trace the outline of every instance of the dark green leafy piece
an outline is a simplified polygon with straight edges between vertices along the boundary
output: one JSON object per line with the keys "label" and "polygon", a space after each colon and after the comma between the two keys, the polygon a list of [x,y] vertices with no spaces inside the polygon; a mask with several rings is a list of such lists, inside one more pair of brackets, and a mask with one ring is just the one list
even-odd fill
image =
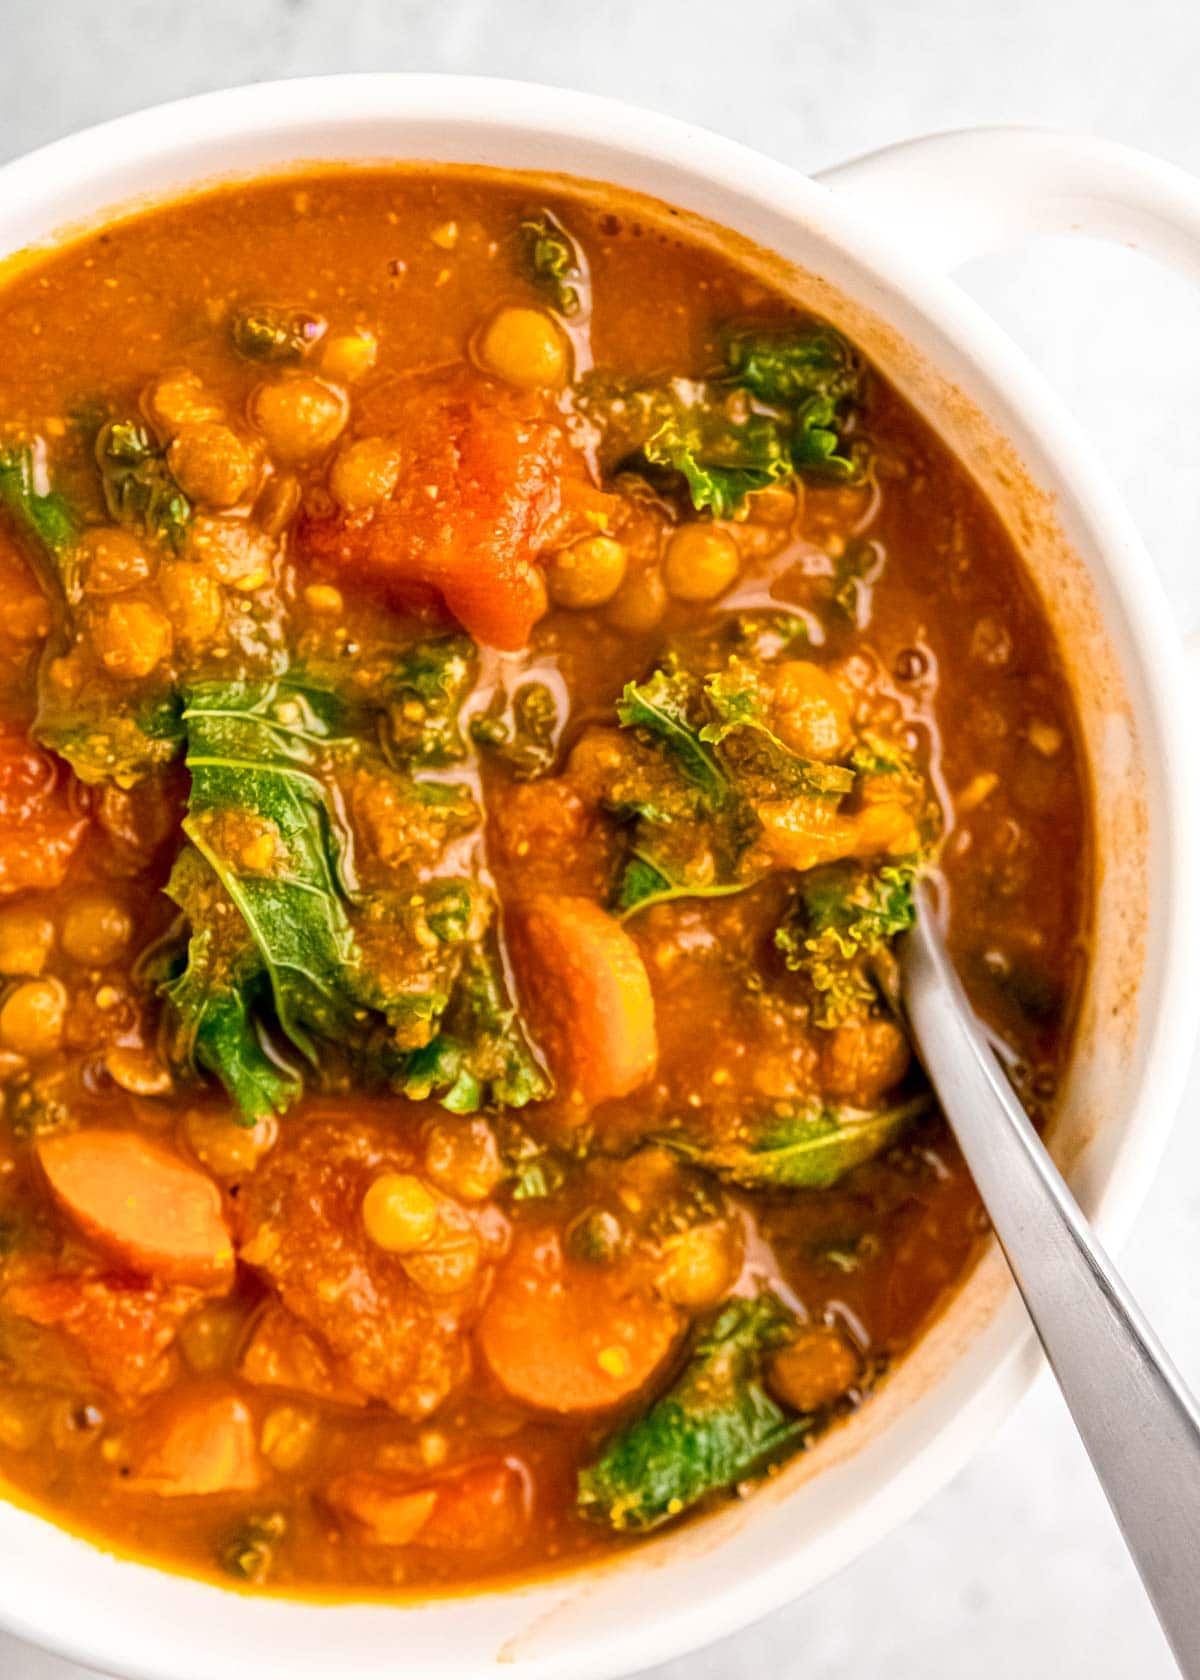
{"label": "dark green leafy piece", "polygon": [[872,601],[872,587],[883,569],[884,555],[880,545],[871,541],[861,540],[849,544],[835,566],[832,593],[833,604],[845,620],[856,629],[865,629],[869,625]]}
{"label": "dark green leafy piece", "polygon": [[925,1093],[906,1102],[875,1110],[824,1107],[821,1103],[707,1124],[702,1115],[688,1115],[677,1129],[663,1134],[662,1141],[675,1152],[728,1182],[749,1189],[825,1189],[835,1184],[850,1171],[892,1143],[910,1122],[928,1110],[931,1099]]}
{"label": "dark green leafy piece", "polygon": [[664,747],[682,775],[697,791],[706,809],[719,810],[732,798],[732,788],[723,770],[703,739],[701,726],[694,721],[698,692],[696,678],[678,668],[660,667],[643,684],[627,683],[616,709],[619,722],[625,727],[643,731]]}
{"label": "dark green leafy piece", "polygon": [[305,310],[266,304],[246,305],[234,312],[230,324],[230,334],[235,349],[249,360],[271,365],[295,363],[304,359],[325,333],[327,324],[323,318]]}
{"label": "dark green leafy piece", "polygon": [[802,324],[731,332],[725,340],[724,365],[708,380],[677,379],[636,387],[597,372],[581,382],[577,398],[589,418],[601,428],[604,465],[680,475],[694,508],[724,520],[743,516],[749,496],[796,473],[822,480],[855,479],[862,469],[861,449],[850,439],[850,421],[861,393],[862,367],[848,343],[829,327]]}
{"label": "dark green leafy piece", "polygon": [[265,1042],[259,1011],[270,1001],[266,967],[244,923],[213,870],[195,848],[185,847],[175,862],[166,890],[185,914],[190,929],[185,970],[162,986],[168,1005],[168,1053],[174,1066],[193,1072],[212,1073],[226,1089],[235,1106],[234,1118],[247,1126],[285,1110],[301,1094],[301,1080]]}
{"label": "dark green leafy piece", "polygon": [[239,1581],[257,1585],[267,1578],[279,1549],[286,1537],[288,1525],[284,1512],[276,1511],[253,1515],[240,1522],[219,1548],[218,1561],[224,1572]]}
{"label": "dark green leafy piece", "polygon": [[137,420],[112,420],[102,427],[96,439],[95,453],[106,504],[113,520],[153,541],[162,542],[178,553],[183,549],[192,512],[191,502],[173,479],[164,453],[148,428]]}
{"label": "dark green leafy piece", "polygon": [[856,396],[861,383],[862,366],[846,338],[825,326],[799,327],[787,325],[731,332],[726,338],[725,353],[729,380],[767,404],[784,407],[803,405],[816,396],[835,403]]}
{"label": "dark green leafy piece", "polygon": [[517,687],[510,697],[501,690],[486,710],[472,718],[469,729],[472,740],[509,765],[517,780],[531,780],[548,773],[554,765],[563,722],[553,692],[545,683],[527,682]]}
{"label": "dark green leafy piece", "polygon": [[0,449],[0,508],[7,512],[20,534],[30,542],[36,561],[51,563],[53,581],[65,591],[69,588],[71,558],[82,528],[66,499],[42,484],[46,476],[37,448],[25,445],[9,449]]}
{"label": "dark green leafy piece", "polygon": [[846,862],[811,870],[803,876],[789,915],[776,930],[775,941],[789,968],[806,976],[815,993],[817,1025],[831,1027],[865,1012],[878,995],[869,964],[915,922],[913,891],[917,861],[875,866]]}
{"label": "dark green leafy piece", "polygon": [[586,264],[578,246],[559,221],[549,210],[543,209],[525,218],[519,227],[524,265],[531,281],[560,314],[569,317],[579,314],[587,301],[588,285]]}
{"label": "dark green leafy piece", "polygon": [[699,731],[701,740],[724,746],[743,785],[753,778],[752,796],[774,798],[806,794],[838,797],[850,791],[855,777],[851,768],[810,759],[793,751],[772,732],[769,722],[769,697],[763,681],[763,667],[735,657],[705,683],[705,696],[712,720]]}
{"label": "dark green leafy piece", "polygon": [[683,898],[713,898],[729,896],[745,890],[748,881],[717,882],[689,874],[664,854],[657,857],[634,851],[620,874],[612,908],[622,918],[656,904]]}
{"label": "dark green leafy piece", "polygon": [[387,786],[386,808],[402,823],[421,824],[426,806],[447,811],[450,834],[458,817],[477,821],[468,793],[456,784],[412,781],[384,764],[370,743],[347,732],[363,720],[329,691],[296,677],[257,683],[198,683],[188,689],[185,713],[192,792],[184,827],[194,847],[183,854],[170,887],[191,926],[187,968],[166,986],[177,1062],[215,1072],[249,1121],[286,1106],[300,1090],[298,1076],[273,1047],[278,1036],[323,1075],[328,1065],[464,1113],[489,1101],[516,1107],[547,1094],[550,1086],[510,1001],[498,957],[484,943],[491,903],[469,881],[455,877],[425,879],[384,891],[357,892],[353,857],[331,790],[341,772]]}
{"label": "dark green leafy piece", "polygon": [[786,434],[774,418],[756,413],[734,421],[721,413],[697,409],[680,411],[667,420],[645,441],[642,452],[650,466],[669,468],[683,475],[695,510],[708,511],[717,519],[733,519],[743,510],[747,497],[771,484],[784,482],[792,476],[793,462]]}
{"label": "dark green leafy piece", "polygon": [[321,757],[338,730],[336,703],[330,697],[283,681],[262,683],[199,683],[186,692],[187,763],[193,779],[185,832],[209,862],[246,925],[265,966],[278,1019],[289,1040],[311,1062],[318,1060],[314,1036],[333,1040],[354,1030],[354,1003],[345,982],[355,963],[352,930],[334,864],[338,851],[320,770]]}
{"label": "dark green leafy piece", "polygon": [[67,760],[81,780],[93,784],[111,779],[122,786],[134,785],[175,757],[183,740],[178,707],[172,692],[130,694],[126,686],[115,684],[100,668],[92,669],[85,682],[60,680],[59,656],[78,633],[75,621],[80,595],[76,556],[82,526],[64,496],[42,486],[47,476],[38,445],[0,451],[0,508],[8,513],[49,589],[61,597],[66,624],[47,651],[38,675],[38,709],[33,732],[41,743]]}
{"label": "dark green leafy piece", "polygon": [[411,767],[443,767],[464,759],[465,751],[458,715],[474,680],[477,664],[475,644],[466,636],[454,635],[419,641],[400,656],[386,686],[391,744],[397,760]]}
{"label": "dark green leafy piece", "polygon": [[456,1112],[472,1112],[488,1101],[516,1109],[551,1095],[552,1084],[528,1038],[508,992],[497,955],[483,946],[472,947],[466,955],[459,984],[443,1028],[427,1047],[406,1059],[397,1082],[406,1095],[419,1098],[431,1097]]}
{"label": "dark green leafy piece", "polygon": [[577,1506],[584,1517],[618,1532],[645,1531],[660,1526],[714,1493],[728,1489],[805,1443],[815,1425],[812,1417],[788,1412],[767,1393],[762,1374],[768,1355],[788,1342],[795,1333],[795,1319],[769,1290],[756,1297],[729,1301],[699,1340],[689,1362],[676,1384],[643,1415],[608,1439],[596,1461],[578,1473]]}

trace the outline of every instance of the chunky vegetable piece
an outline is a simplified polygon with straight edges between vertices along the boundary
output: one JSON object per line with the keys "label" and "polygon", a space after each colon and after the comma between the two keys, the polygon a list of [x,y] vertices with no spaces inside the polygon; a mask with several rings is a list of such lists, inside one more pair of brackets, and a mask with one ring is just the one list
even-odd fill
{"label": "chunky vegetable piece", "polygon": [[514,907],[510,918],[520,971],[535,1027],[557,1072],[585,1102],[596,1103],[630,1094],[654,1074],[657,1058],[653,997],[645,967],[633,939],[605,912],[589,900],[542,895]]}
{"label": "chunky vegetable piece", "polygon": [[481,641],[506,650],[521,647],[545,609],[545,587],[536,563],[559,507],[566,464],[562,431],[545,416],[538,399],[506,395],[465,378],[411,398],[385,417],[400,454],[396,485],[388,501],[364,512],[308,522],[302,541],[306,554],[337,573],[377,581],[401,600],[420,600],[422,591],[435,590],[466,630]]}
{"label": "chunky vegetable piece", "polygon": [[795,1335],[795,1320],[768,1290],[752,1299],[730,1302],[701,1337],[679,1381],[640,1418],[607,1441],[599,1458],[580,1472],[577,1497],[582,1515],[618,1531],[651,1529],[683,1513],[705,1497],[759,1471],[803,1439],[813,1428],[813,1418],[784,1411],[767,1393],[762,1375],[765,1356]]}
{"label": "chunky vegetable piece", "polygon": [[774,289],[769,268],[657,205],[567,183],[396,165],[222,186],[36,255],[0,287],[0,1481],[31,1505],[119,1550],[253,1591],[382,1597],[460,1591],[566,1569],[752,1489],[871,1397],[968,1271],[984,1228],[970,1182],[893,1009],[897,941],[913,921],[913,881],[935,868],[955,961],[1035,1122],[1051,1113],[1088,974],[1087,787],[1063,664],[1006,532],[964,472],[843,334]]}
{"label": "chunky vegetable piece", "polygon": [[166,1149],[134,1133],[95,1129],[47,1139],[38,1149],[39,1161],[55,1196],[85,1236],[134,1267],[164,1281],[210,1285],[229,1284],[233,1275],[233,1247],[217,1187],[207,1176]]}
{"label": "chunky vegetable piece", "polygon": [[553,1229],[523,1230],[496,1281],[478,1330],[480,1345],[492,1373],[511,1397],[547,1411],[566,1413],[597,1411],[616,1405],[641,1390],[663,1362],[677,1337],[681,1322],[675,1309],[634,1274],[572,1262],[564,1253],[560,1235]]}

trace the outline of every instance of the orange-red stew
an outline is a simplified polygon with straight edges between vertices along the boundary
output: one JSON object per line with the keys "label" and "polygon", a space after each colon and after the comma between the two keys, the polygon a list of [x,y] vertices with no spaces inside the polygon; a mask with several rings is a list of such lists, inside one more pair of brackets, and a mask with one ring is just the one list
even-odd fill
{"label": "orange-red stew", "polygon": [[1061,664],[1011,540],[957,463],[845,338],[646,210],[489,174],[348,170],[209,192],[80,239],[12,273],[0,295],[0,1466],[15,1496],[104,1541],[187,1571],[292,1591],[426,1590],[560,1565],[624,1544],[746,1490],[869,1398],[969,1267],[983,1222],[971,1186],[880,987],[923,867],[944,874],[957,959],[1031,1109],[1045,1111],[1064,1068],[1088,931],[1086,784]]}

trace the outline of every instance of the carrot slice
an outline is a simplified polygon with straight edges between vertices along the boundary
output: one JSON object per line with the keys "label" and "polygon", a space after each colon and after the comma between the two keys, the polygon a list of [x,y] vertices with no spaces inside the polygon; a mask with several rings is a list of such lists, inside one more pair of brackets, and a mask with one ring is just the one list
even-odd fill
{"label": "carrot slice", "polygon": [[653,1075],[658,1060],[653,996],[644,963],[631,936],[597,904],[585,898],[540,894],[516,905],[510,913],[509,927],[522,993],[530,1009],[535,1032],[558,1078],[592,1104],[629,1094]]}
{"label": "carrot slice", "polygon": [[227,1286],[234,1273],[234,1246],[224,1220],[220,1192],[211,1179],[164,1147],[134,1133],[95,1128],[45,1140],[38,1149],[39,1159],[55,1196],[83,1233],[139,1270],[166,1281]]}
{"label": "carrot slice", "polygon": [[136,1490],[167,1496],[196,1496],[251,1491],[259,1486],[263,1475],[252,1414],[240,1397],[227,1393],[176,1395],[159,1404],[140,1427],[140,1443],[127,1485]]}
{"label": "carrot slice", "polygon": [[570,1262],[564,1254],[559,1234],[554,1228],[522,1230],[495,1284],[477,1330],[481,1349],[494,1376],[512,1397],[549,1411],[568,1413],[605,1409],[629,1399],[648,1382],[668,1354],[681,1328],[681,1319],[675,1309],[619,1265],[608,1267]]}

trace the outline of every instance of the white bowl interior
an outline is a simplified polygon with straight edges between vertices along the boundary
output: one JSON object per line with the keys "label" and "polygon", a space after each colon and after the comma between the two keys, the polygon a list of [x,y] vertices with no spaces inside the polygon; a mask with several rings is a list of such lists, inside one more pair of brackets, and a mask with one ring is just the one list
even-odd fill
{"label": "white bowl interior", "polygon": [[[1142,1194],[1178,1094],[1190,1019],[1163,1006],[1170,995],[1190,997],[1192,905],[1184,862],[1183,773],[1169,718],[1182,690],[1171,627],[1134,535],[1046,388],[968,301],[855,228],[821,188],[734,146],[666,120],[553,90],[435,78],[375,77],[284,84],[217,95],[112,124],[0,170],[0,253],[11,253],[144,197],[162,196],[218,175],[272,171],[302,160],[424,160],[565,173],[642,192],[742,236],[746,258],[846,328],[956,448],[1018,536],[1068,656],[1096,787],[1099,902],[1094,970],[1055,1143],[1086,1208],[1118,1233]],[[492,1668],[578,1680],[630,1671],[717,1637],[805,1590],[900,1520],[956,1469],[1020,1393],[1035,1365],[1025,1322],[993,1252],[870,1407],[750,1501],[591,1572],[512,1591],[400,1608],[376,1604],[323,1605],[233,1594],[111,1557],[13,1507],[0,1506],[0,1622],[122,1675],[226,1680],[251,1661],[260,1680],[479,1675]]]}

